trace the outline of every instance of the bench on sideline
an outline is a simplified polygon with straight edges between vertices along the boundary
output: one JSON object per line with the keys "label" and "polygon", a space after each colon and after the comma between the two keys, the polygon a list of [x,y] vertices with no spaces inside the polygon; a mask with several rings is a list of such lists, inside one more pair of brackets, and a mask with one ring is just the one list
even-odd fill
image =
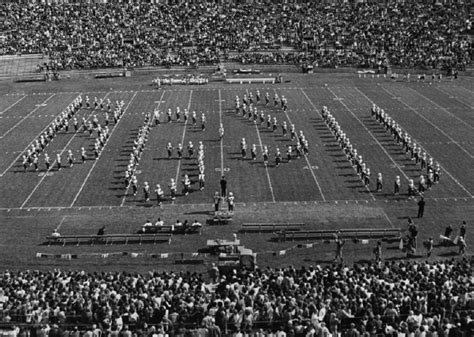
{"label": "bench on sideline", "polygon": [[260,233],[267,232],[290,231],[300,231],[306,225],[303,223],[244,223],[241,228],[239,232],[245,233],[249,233],[253,232]]}
{"label": "bench on sideline", "polygon": [[226,79],[226,82],[230,84],[235,83],[241,84],[248,83],[248,84],[255,83],[264,83],[262,84],[269,83],[274,84],[275,82],[275,78],[273,77],[267,77],[265,78],[230,78]]}
{"label": "bench on sideline", "polygon": [[91,244],[89,245],[100,244],[111,245],[115,243],[127,244],[136,243],[140,244],[145,243],[151,243],[155,244],[158,242],[163,242],[167,241],[170,245],[172,235],[168,233],[165,234],[161,233],[155,234],[119,234],[97,235],[62,235],[58,237],[50,236],[46,237],[48,245],[55,244],[62,244],[63,246],[69,243],[74,243],[79,246],[81,244]]}
{"label": "bench on sideline", "polygon": [[281,231],[275,234],[278,241],[310,240],[321,240],[334,239],[336,234],[345,239],[379,239],[383,240],[390,239],[400,239],[402,234],[402,229],[398,228],[383,229],[379,228],[371,228],[369,229],[342,229],[338,230],[334,229],[328,230],[318,230],[296,231]]}

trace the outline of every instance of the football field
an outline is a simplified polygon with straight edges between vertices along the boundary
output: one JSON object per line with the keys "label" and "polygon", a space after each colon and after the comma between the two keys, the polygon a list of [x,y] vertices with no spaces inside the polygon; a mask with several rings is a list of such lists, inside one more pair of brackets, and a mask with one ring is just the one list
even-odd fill
{"label": "football field", "polygon": [[[34,258],[36,252],[79,253],[85,250],[99,254],[125,249],[129,251],[192,252],[210,238],[227,238],[245,222],[306,222],[311,229],[342,228],[406,227],[406,217],[416,215],[416,201],[407,199],[407,181],[425,174],[392,137],[370,114],[371,104],[377,104],[397,122],[426,153],[441,165],[441,182],[425,193],[426,205],[425,218],[418,220],[422,240],[432,235],[436,240],[448,223],[457,230],[462,219],[471,224],[474,214],[474,87],[471,77],[456,81],[416,82],[397,81],[381,78],[360,78],[355,75],[292,75],[287,77],[292,80],[281,84],[228,84],[216,82],[203,86],[166,86],[156,90],[150,85],[152,77],[105,80],[69,80],[47,83],[7,84],[0,94],[0,193],[1,247],[5,257],[0,263],[7,267],[42,264],[49,265],[54,261]],[[56,228],[65,234],[94,234],[98,227],[106,225],[108,233],[133,233],[149,218],[163,217],[167,223],[174,223],[178,218],[205,222],[210,216],[213,195],[219,188],[219,180],[224,173],[228,183],[228,190],[234,193],[237,204],[233,224],[223,227],[206,227],[198,239],[178,238],[170,245],[129,247],[43,247],[44,238]],[[93,158],[93,146],[96,135],[74,130],[71,122],[69,132],[60,132],[45,150],[54,161],[58,153],[63,157],[63,169],[46,169],[42,161],[38,173],[31,167],[24,171],[20,157],[78,95],[123,101],[126,112],[118,122],[109,124],[110,135],[99,158]],[[258,89],[263,96],[269,92],[270,105],[258,104],[258,111],[277,119],[279,125],[284,122],[303,132],[309,143],[309,155],[286,161],[287,146],[296,144],[288,135],[283,136],[281,127],[274,131],[235,112],[234,97],[255,94]],[[173,110],[173,121],[168,123],[164,114],[159,125],[152,127],[137,169],[139,188],[136,197],[124,183],[124,175],[138,130],[144,123],[145,113]],[[372,172],[371,185],[365,187],[319,114],[326,105]],[[173,146],[204,143],[206,187],[201,192],[197,186],[198,167],[196,157],[178,158],[174,149],[172,158],[168,158],[166,146],[169,141]],[[247,236],[241,240],[256,251],[274,252],[294,245],[271,242],[271,235]],[[314,257],[315,251],[283,255],[280,263],[331,261],[332,245],[321,257]],[[158,207],[154,193],[146,202],[141,188],[146,180],[152,189],[160,183],[167,195],[163,207]],[[177,121],[174,113],[177,107],[197,112],[198,123]],[[103,122],[103,112],[84,105],[75,116],[91,121],[95,114]],[[240,143],[243,137],[249,147],[257,145],[257,159],[241,158]],[[347,250],[368,259],[371,249],[354,243]],[[289,107],[286,112],[272,103],[274,94],[287,97]],[[173,177],[178,183],[178,195],[175,201],[170,200],[168,184]],[[181,181],[186,173],[191,179],[191,194],[181,194]],[[375,192],[375,179],[378,172],[383,174],[384,186],[381,192]],[[393,183],[397,175],[402,179],[401,195],[393,195]],[[265,166],[261,155],[263,146],[267,146],[270,153],[269,165]],[[282,164],[276,168],[273,157],[278,147],[283,155]],[[76,161],[72,168],[67,165],[66,154],[71,149]],[[79,159],[82,146],[87,150],[88,160],[83,164]],[[121,266],[134,268],[134,263],[124,258]],[[218,131],[221,122],[226,135],[220,141]],[[200,119],[202,112],[206,117],[206,128],[202,130]],[[391,250],[386,253],[396,256],[403,253]],[[67,267],[72,262],[60,261]]]}

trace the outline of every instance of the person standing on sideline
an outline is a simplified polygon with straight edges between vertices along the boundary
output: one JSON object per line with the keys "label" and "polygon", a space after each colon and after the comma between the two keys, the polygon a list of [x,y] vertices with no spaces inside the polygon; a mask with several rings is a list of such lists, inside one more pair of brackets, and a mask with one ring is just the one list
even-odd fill
{"label": "person standing on sideline", "polygon": [[221,196],[222,197],[226,197],[227,193],[227,181],[224,175],[221,178],[220,182]]}
{"label": "person standing on sideline", "polygon": [[215,212],[218,212],[219,210],[219,206],[221,197],[220,196],[218,191],[216,191],[214,197],[213,196],[214,204],[214,208]]}
{"label": "person standing on sideline", "polygon": [[379,241],[378,240],[377,245],[374,249],[375,261],[376,262],[378,263],[381,262],[382,256],[382,248],[381,241]]}
{"label": "person standing on sideline", "polygon": [[459,233],[459,237],[463,237],[461,238],[465,239],[466,231],[466,221],[463,221],[462,225],[461,225]]}
{"label": "person standing on sideline", "polygon": [[421,197],[420,201],[418,203],[418,213],[417,217],[419,218],[423,218],[424,210],[425,206],[425,202],[423,197]]}
{"label": "person standing on sideline", "polygon": [[433,249],[434,242],[432,237],[428,237],[430,238],[424,242],[426,243],[424,243],[427,255],[427,257],[430,257]]}
{"label": "person standing on sideline", "polygon": [[334,261],[336,262],[339,260],[342,264],[343,262],[343,257],[342,252],[345,241],[340,237],[339,232],[336,234],[335,244],[336,242],[336,255]]}
{"label": "person standing on sideline", "polygon": [[467,245],[464,238],[463,237],[459,237],[458,241],[459,253],[460,256],[464,256]]}
{"label": "person standing on sideline", "polygon": [[[451,235],[453,231],[453,229],[451,225],[448,225],[445,229],[444,235],[442,237],[442,244],[446,246],[447,246],[453,243],[452,242]],[[440,236],[441,238],[441,235]]]}
{"label": "person standing on sideline", "polygon": [[232,192],[229,192],[229,196],[227,197],[228,209],[229,212],[233,212],[234,210],[234,203],[235,197],[234,197]]}

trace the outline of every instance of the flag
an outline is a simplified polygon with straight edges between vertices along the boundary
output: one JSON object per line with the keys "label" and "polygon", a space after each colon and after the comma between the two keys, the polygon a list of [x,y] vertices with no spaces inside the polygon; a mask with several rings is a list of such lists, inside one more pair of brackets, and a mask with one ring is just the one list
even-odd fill
{"label": "flag", "polygon": [[159,256],[163,259],[170,257],[169,256],[169,254],[167,253],[163,253]]}

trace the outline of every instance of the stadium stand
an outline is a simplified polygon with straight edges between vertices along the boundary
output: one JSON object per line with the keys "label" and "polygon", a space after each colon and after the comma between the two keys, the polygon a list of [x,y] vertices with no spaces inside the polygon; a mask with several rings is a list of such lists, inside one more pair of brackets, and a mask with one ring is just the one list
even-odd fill
{"label": "stadium stand", "polygon": [[[257,1],[251,3],[230,1],[189,3],[184,1],[156,3],[143,2],[139,5],[110,1],[105,5],[94,1],[69,4],[58,1],[51,4],[35,1],[24,4],[8,2],[0,4],[0,31],[4,32],[1,39],[0,54],[41,54],[49,57],[48,61],[40,64],[41,68],[58,70],[121,67],[215,65],[221,62],[237,62],[241,64],[277,64],[312,65],[320,67],[359,66],[383,70],[389,66],[416,67],[427,69],[463,69],[471,62],[469,34],[472,30],[468,7],[461,3],[440,4],[411,2],[397,2],[390,5],[362,3],[356,6],[349,2],[329,4],[317,1],[293,3]],[[48,27],[39,35],[37,27]]]}
{"label": "stadium stand", "polygon": [[472,270],[468,260],[459,260],[424,262],[394,261],[351,266],[340,265],[293,268],[265,269],[220,276],[217,283],[207,282],[202,275],[188,272],[173,273],[163,272],[151,272],[145,275],[122,272],[45,271],[5,271],[0,276],[1,329],[8,329],[12,336],[67,336],[117,336],[190,335],[213,336],[257,333],[261,336],[278,334],[282,336],[319,336],[342,333],[346,336],[422,336],[472,336],[474,325],[472,318],[474,300],[469,286]]}

